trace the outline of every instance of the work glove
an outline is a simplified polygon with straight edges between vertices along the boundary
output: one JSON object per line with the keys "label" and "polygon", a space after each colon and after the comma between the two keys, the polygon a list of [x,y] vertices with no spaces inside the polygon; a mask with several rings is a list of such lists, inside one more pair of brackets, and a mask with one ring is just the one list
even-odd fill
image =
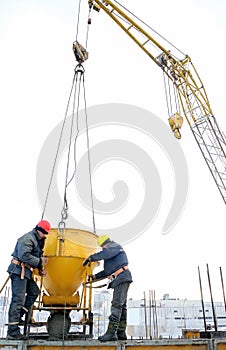
{"label": "work glove", "polygon": [[43,277],[46,276],[47,273],[46,270],[39,270],[39,276]]}
{"label": "work glove", "polygon": [[86,258],[83,262],[82,265],[85,266],[90,262],[91,262],[90,257]]}
{"label": "work glove", "polygon": [[88,282],[92,282],[92,281],[96,280],[96,275],[93,275],[91,274],[87,276],[87,278]]}

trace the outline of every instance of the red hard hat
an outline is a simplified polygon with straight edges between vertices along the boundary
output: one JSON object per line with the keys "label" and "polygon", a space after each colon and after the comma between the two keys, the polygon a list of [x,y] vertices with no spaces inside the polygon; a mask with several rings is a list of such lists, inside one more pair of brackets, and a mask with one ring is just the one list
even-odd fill
{"label": "red hard hat", "polygon": [[[41,232],[48,234],[50,232],[51,226],[49,222],[45,220],[42,220],[37,224],[36,229],[39,230],[39,228]],[[44,231],[46,232],[43,232]]]}

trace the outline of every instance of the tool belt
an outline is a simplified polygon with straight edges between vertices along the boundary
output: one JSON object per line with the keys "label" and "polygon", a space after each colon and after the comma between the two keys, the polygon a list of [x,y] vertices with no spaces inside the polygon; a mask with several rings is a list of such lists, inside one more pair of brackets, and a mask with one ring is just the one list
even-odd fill
{"label": "tool belt", "polygon": [[29,264],[25,263],[22,262],[18,260],[13,258],[11,261],[11,263],[15,264],[16,265],[21,266],[21,279],[24,279],[25,273],[25,267],[31,271],[33,271],[33,269]]}
{"label": "tool belt", "polygon": [[108,278],[113,280],[114,279],[120,274],[124,271],[127,270],[128,270],[128,265],[124,266],[121,268],[115,271],[112,275],[108,276]]}

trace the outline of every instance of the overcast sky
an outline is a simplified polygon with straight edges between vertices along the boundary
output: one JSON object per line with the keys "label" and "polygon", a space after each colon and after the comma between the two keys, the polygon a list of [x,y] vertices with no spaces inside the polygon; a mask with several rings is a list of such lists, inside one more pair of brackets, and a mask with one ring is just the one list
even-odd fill
{"label": "overcast sky", "polygon": [[[36,180],[37,164],[42,146],[53,130],[63,119],[76,63],[72,51],[72,44],[76,37],[78,1],[9,0],[0,2],[0,33],[1,53],[0,57],[1,131],[0,145],[1,149],[1,174],[0,189],[2,245],[1,249],[0,284],[7,278],[6,270],[17,238],[34,227],[41,216],[42,210],[37,195]],[[160,169],[163,192],[161,206],[151,225],[140,237],[124,246],[127,251],[134,280],[130,290],[130,297],[143,298],[143,291],[156,290],[156,298],[162,298],[164,293],[170,293],[171,297],[200,299],[197,267],[200,266],[205,285],[204,298],[210,300],[206,277],[206,264],[209,264],[214,298],[219,301],[223,300],[219,270],[221,266],[226,281],[225,234],[225,205],[204,162],[187,124],[185,123],[180,144],[187,162],[189,173],[189,193],[183,213],[173,229],[166,235],[162,235],[162,228],[169,210],[176,184],[170,165],[170,161],[160,156],[155,162]],[[86,93],[88,107],[111,103],[129,104],[149,111],[155,115],[167,125],[167,115],[161,70],[103,13],[94,14],[89,31],[89,40],[88,45],[89,59],[85,64]],[[225,110],[225,88],[223,84],[226,80],[224,67],[226,24],[226,5],[224,0],[212,1],[194,0],[182,7],[178,0],[155,2],[144,0],[122,0],[123,5],[128,5],[130,10],[191,57],[204,83],[214,113],[223,130],[226,131]],[[126,168],[122,168],[131,190],[135,189],[142,198],[142,180],[138,189],[133,181],[133,171]],[[129,209],[125,212],[129,219],[129,211],[134,216],[138,205],[131,192],[132,205],[128,200]],[[106,216],[98,215],[98,224],[107,231],[107,223]],[[103,178],[99,191],[100,199],[104,202],[109,200],[101,190],[105,185]],[[83,44],[86,22],[80,22],[81,43]],[[49,169],[43,169],[43,176],[52,167],[53,159],[49,159]],[[83,1],[81,5],[83,12],[87,11],[87,2]],[[132,141],[137,144],[139,139],[131,132]],[[117,224],[123,220],[119,210]],[[102,137],[111,137],[111,130]],[[116,179],[111,174],[112,186]],[[114,225],[109,218],[109,226]],[[107,169],[108,177],[112,170]]]}

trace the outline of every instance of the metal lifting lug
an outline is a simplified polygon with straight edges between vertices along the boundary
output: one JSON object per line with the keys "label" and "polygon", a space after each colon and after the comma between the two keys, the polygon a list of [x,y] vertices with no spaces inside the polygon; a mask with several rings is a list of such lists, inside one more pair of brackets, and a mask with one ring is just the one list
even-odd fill
{"label": "metal lifting lug", "polygon": [[66,226],[65,222],[62,220],[58,223],[58,231],[60,235],[60,237],[59,237],[62,242],[64,242],[64,234]]}
{"label": "metal lifting lug", "polygon": [[82,75],[85,71],[84,67],[79,63],[75,68],[75,72],[78,73],[80,73]]}

